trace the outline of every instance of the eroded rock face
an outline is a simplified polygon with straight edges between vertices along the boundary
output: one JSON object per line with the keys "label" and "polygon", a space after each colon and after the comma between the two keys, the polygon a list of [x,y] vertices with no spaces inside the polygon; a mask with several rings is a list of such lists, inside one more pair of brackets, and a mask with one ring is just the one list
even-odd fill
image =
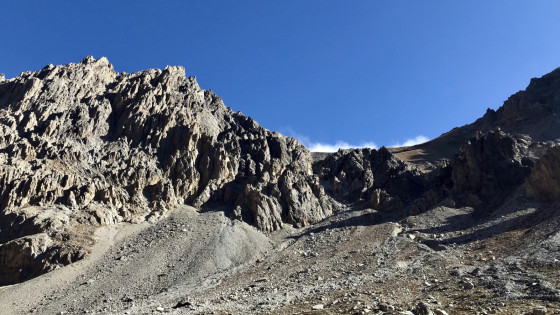
{"label": "eroded rock face", "polygon": [[15,283],[40,274],[47,269],[46,262],[40,261],[39,257],[45,253],[52,245],[52,239],[45,233],[30,235],[7,242],[0,245],[0,275],[2,279],[1,284]]}
{"label": "eroded rock face", "polygon": [[428,180],[413,166],[400,160],[384,147],[378,150],[374,149],[362,149],[340,150],[336,153],[328,156],[324,160],[318,161],[314,164],[314,171],[319,177],[327,193],[342,202],[354,204],[365,204],[375,209],[382,210],[391,210],[403,207],[405,203],[420,197],[425,190]]}
{"label": "eroded rock face", "polygon": [[[309,151],[295,140],[264,129],[252,119],[230,109],[212,91],[200,89],[194,77],[186,77],[183,67],[168,67],[163,70],[153,69],[131,74],[117,73],[107,59],[87,57],[81,63],[62,66],[48,66],[37,72],[26,72],[18,77],[0,82],[0,239],[3,252],[29,242],[16,239],[44,233],[51,240],[46,247],[61,253],[64,247],[53,235],[74,229],[78,225],[103,225],[126,221],[132,222],[157,217],[174,205],[187,204],[202,208],[213,204],[233,209],[233,215],[266,231],[277,230],[285,224],[303,225],[323,219],[333,211],[333,202],[327,197],[313,173]],[[51,229],[29,223],[45,215],[44,209],[62,209],[66,217]],[[0,273],[11,264],[0,264]],[[39,211],[26,212],[31,207]]]}
{"label": "eroded rock face", "polygon": [[524,182],[543,149],[543,143],[532,143],[531,138],[525,135],[510,135],[499,130],[495,130],[487,133],[479,133],[469,140],[454,157],[447,166],[440,170],[440,174],[433,182],[433,189],[426,194],[424,199],[429,207],[446,198],[452,198],[447,201],[460,206],[469,206],[476,207],[483,204],[487,209],[498,205]]}
{"label": "eroded rock face", "polygon": [[[28,206],[8,214],[3,213],[0,220],[0,284],[4,285],[19,282],[40,275],[61,265],[66,265],[83,258],[88,254],[94,242],[93,233],[95,228],[90,224],[81,224],[76,219],[72,220],[73,212],[65,206],[52,206],[48,207]],[[77,219],[86,214],[76,214]]]}
{"label": "eroded rock face", "polygon": [[530,175],[524,185],[525,193],[526,197],[534,200],[548,202],[556,201],[560,199],[560,146],[555,146],[547,151],[542,158],[538,160]]}
{"label": "eroded rock face", "polygon": [[486,134],[474,136],[463,148],[461,152],[451,161],[451,179],[453,183],[452,192],[457,198],[456,202],[471,206],[478,206],[481,202],[496,198],[503,198],[511,189],[520,185],[529,173],[532,162],[523,158],[527,153],[531,140],[528,136],[512,136],[499,131],[492,131]]}

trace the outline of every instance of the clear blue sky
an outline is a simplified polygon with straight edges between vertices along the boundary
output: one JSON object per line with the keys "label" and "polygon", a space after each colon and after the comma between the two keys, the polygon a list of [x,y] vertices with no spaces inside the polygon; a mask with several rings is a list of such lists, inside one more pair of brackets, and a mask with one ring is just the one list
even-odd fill
{"label": "clear blue sky", "polygon": [[379,145],[393,145],[421,135],[432,139],[454,127],[469,123],[484,114],[486,108],[498,108],[509,95],[526,87],[531,77],[540,76],[560,66],[560,1],[324,1],[137,1],[0,1],[0,72],[11,78],[26,70],[37,70],[50,63],[61,64],[79,61],[87,55],[108,57],[118,71],[132,72],[148,68],[161,68],[169,65],[184,65],[188,75],[195,75],[203,88],[213,90],[231,107],[253,117],[264,127],[299,137],[309,143],[333,144],[341,140],[356,146],[372,141]]}

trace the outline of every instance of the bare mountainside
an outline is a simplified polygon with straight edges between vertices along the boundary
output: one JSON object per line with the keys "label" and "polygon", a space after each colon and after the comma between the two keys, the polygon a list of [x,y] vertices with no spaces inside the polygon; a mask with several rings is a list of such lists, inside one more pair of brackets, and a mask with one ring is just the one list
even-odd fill
{"label": "bare mountainside", "polygon": [[502,106],[497,110],[488,109],[484,116],[472,123],[461,127],[455,128],[437,138],[422,144],[410,147],[391,149],[398,157],[404,160],[420,163],[426,161],[433,163],[439,160],[452,157],[468,139],[478,132],[486,132],[498,127],[505,132],[529,135],[533,140],[546,141],[560,138],[560,67],[540,78],[532,78],[526,90],[517,92],[506,100]]}
{"label": "bare mountainside", "polygon": [[332,213],[334,204],[324,193],[312,171],[309,151],[295,140],[266,130],[251,119],[226,107],[220,98],[210,91],[201,89],[192,77],[186,78],[183,67],[168,67],[163,70],[148,70],[132,74],[116,73],[106,58],[95,59],[88,57],[80,63],[63,66],[48,66],[37,72],[27,72],[13,79],[0,82],[0,239],[3,258],[0,262],[0,284],[13,283],[41,273],[57,265],[70,263],[84,256],[91,241],[92,226],[114,224],[123,221],[134,222],[161,216],[168,209],[180,204],[189,204],[202,209],[210,205],[224,206],[231,216],[250,223],[265,231],[275,230],[287,223],[301,226],[319,221]]}
{"label": "bare mountainside", "polygon": [[107,59],[87,57],[81,63],[47,67],[0,82],[0,286],[0,303],[5,314],[145,314],[160,313],[193,314],[297,313],[356,314],[560,314],[560,229],[558,203],[560,196],[560,146],[557,139],[560,126],[555,114],[560,108],[558,70],[531,82],[527,90],[512,96],[496,113],[491,111],[472,125],[456,129],[421,147],[398,149],[355,149],[314,156],[297,141],[262,128],[254,120],[226,107],[218,96],[202,88],[180,67],[147,70],[132,74],[116,73]]}

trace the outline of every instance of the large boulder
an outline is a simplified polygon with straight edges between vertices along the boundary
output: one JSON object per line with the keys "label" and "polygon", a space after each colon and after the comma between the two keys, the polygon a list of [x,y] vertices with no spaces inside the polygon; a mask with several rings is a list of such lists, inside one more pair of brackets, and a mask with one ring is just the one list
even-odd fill
{"label": "large boulder", "polygon": [[560,200],[560,146],[555,146],[546,152],[542,158],[538,160],[535,166],[532,170],[524,185],[525,192],[525,196],[534,200],[546,202],[551,202]]}

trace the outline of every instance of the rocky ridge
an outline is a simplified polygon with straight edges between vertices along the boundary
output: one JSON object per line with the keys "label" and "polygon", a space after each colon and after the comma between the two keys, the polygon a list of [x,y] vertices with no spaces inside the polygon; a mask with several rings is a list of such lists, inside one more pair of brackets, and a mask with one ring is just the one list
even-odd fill
{"label": "rocky ridge", "polygon": [[464,143],[461,149],[448,161],[440,164],[427,172],[419,169],[415,164],[402,161],[384,147],[380,149],[354,149],[340,150],[314,162],[314,169],[327,193],[339,202],[359,208],[370,208],[383,211],[396,211],[403,216],[424,212],[436,206],[461,207],[475,207],[488,212],[501,206],[507,198],[515,194],[521,189],[526,197],[532,200],[549,202],[560,199],[558,191],[559,172],[556,162],[558,158],[558,143],[553,141],[535,141],[526,134],[509,134],[498,128],[487,132],[478,132]]}
{"label": "rocky ridge", "polygon": [[117,73],[107,59],[87,57],[79,63],[62,66],[49,65],[37,72],[26,72],[15,78],[0,82],[0,249],[4,253],[0,266],[2,284],[23,280],[59,265],[72,262],[87,254],[89,242],[75,242],[77,247],[68,247],[69,240],[83,238],[91,234],[91,226],[156,219],[176,205],[186,204],[201,208],[211,205],[225,206],[224,211],[265,231],[277,230],[286,223],[301,226],[316,222],[330,215],[334,209],[334,203],[326,195],[313,173],[309,151],[295,140],[264,129],[252,119],[230,109],[212,91],[201,89],[193,77],[186,77],[183,67],[167,67],[163,70],[152,69],[131,74]]}
{"label": "rocky ridge", "polygon": [[496,110],[488,108],[485,114],[474,122],[461,127],[457,127],[428,142],[411,147],[395,148],[390,150],[403,160],[413,161],[418,164],[429,163],[435,163],[442,160],[449,160],[459,151],[463,144],[478,132],[485,133],[499,128],[506,133],[529,135],[533,141],[544,142],[560,138],[560,67],[539,78],[532,78],[527,88],[512,95]]}

